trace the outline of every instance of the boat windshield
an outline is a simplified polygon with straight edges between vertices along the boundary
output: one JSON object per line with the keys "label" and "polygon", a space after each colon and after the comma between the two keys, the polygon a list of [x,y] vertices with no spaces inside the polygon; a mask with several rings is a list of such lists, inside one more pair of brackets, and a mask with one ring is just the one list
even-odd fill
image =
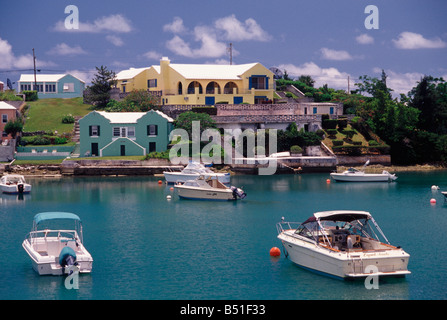
{"label": "boat windshield", "polygon": [[299,235],[313,240],[318,241],[319,237],[324,236],[328,236],[332,234],[341,233],[348,235],[358,235],[362,237],[373,238],[379,240],[378,236],[374,231],[369,222],[369,218],[365,218],[355,219],[350,221],[334,220],[327,220],[317,221],[315,217],[311,217],[303,223],[296,229],[295,233]]}

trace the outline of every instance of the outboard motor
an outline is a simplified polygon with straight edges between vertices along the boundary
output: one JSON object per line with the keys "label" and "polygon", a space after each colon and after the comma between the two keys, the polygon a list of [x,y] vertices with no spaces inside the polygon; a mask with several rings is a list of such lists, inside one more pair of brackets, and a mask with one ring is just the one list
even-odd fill
{"label": "outboard motor", "polygon": [[232,185],[230,189],[232,190],[233,194],[233,198],[236,199],[238,198],[243,199],[246,197],[246,193],[241,189],[233,186]]}
{"label": "outboard motor", "polygon": [[[70,247],[64,247],[61,251],[59,255],[59,263],[62,267],[62,274],[65,274],[65,267],[69,267],[75,265],[77,265],[76,258],[76,254],[74,250]],[[70,273],[68,274],[70,274],[74,271],[70,271]]]}
{"label": "outboard motor", "polygon": [[17,189],[19,194],[23,194],[24,190],[24,184],[20,183],[17,185]]}

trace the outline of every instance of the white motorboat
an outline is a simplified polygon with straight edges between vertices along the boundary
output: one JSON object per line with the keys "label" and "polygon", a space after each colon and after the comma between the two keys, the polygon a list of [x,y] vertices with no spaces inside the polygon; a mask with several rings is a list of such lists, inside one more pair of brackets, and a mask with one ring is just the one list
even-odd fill
{"label": "white motorboat", "polygon": [[350,168],[342,173],[330,173],[331,178],[336,181],[345,182],[388,182],[395,181],[398,177],[394,174],[390,174],[388,171],[384,170],[380,173],[364,173],[364,169],[369,163],[369,159],[363,167],[363,170],[358,170],[354,168]]}
{"label": "white motorboat", "polygon": [[218,179],[221,183],[228,184],[230,183],[230,173],[224,173],[214,172],[210,169],[202,164],[197,162],[191,161],[183,170],[178,172],[170,171],[165,171],[163,172],[165,179],[167,183],[171,183],[184,182],[188,180],[192,180],[197,178],[200,176],[204,176],[205,178]]}
{"label": "white motorboat", "polygon": [[[23,241],[22,246],[31,258],[33,269],[40,275],[61,275],[68,274],[73,270],[73,266],[77,266],[80,273],[91,273],[93,260],[90,254],[84,246],[81,220],[76,214],[65,212],[44,212],[35,215],[32,230]],[[68,229],[49,229],[48,226],[55,223],[55,220],[59,224],[69,224],[75,228]]]}
{"label": "white motorboat", "polygon": [[10,175],[5,175],[1,177],[0,182],[0,188],[3,193],[12,194],[23,194],[30,193],[31,191],[31,185],[27,183],[23,175],[12,174]]}
{"label": "white motorboat", "polygon": [[281,222],[277,224],[278,237],[281,241],[286,252],[291,261],[302,267],[338,278],[359,278],[371,276],[404,276],[411,273],[407,268],[410,255],[401,248],[391,245],[369,212],[361,211],[340,210],[336,211],[317,212],[303,223]]}
{"label": "white motorboat", "polygon": [[185,181],[184,183],[179,183],[174,186],[180,198],[194,199],[217,200],[233,200],[244,199],[246,196],[245,192],[241,189],[233,186],[229,187],[226,186],[217,179],[212,179],[201,176],[199,178],[192,180]]}

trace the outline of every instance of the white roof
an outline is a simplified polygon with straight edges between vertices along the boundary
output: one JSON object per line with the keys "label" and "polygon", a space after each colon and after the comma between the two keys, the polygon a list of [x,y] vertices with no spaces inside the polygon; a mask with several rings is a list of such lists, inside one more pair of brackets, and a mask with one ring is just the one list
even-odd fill
{"label": "white roof", "polygon": [[[36,82],[56,82],[68,74],[36,74]],[[21,74],[19,81],[20,82],[34,82],[34,74]],[[84,81],[74,76],[73,77],[85,83]]]}
{"label": "white roof", "polygon": [[[143,116],[148,112],[113,112],[99,111],[95,111],[110,121],[110,123],[117,123],[121,124],[128,123],[137,123],[137,120]],[[173,122],[174,120],[170,117],[160,111],[156,110],[152,110],[164,118],[168,120],[168,122]]]}
{"label": "white roof", "polygon": [[211,79],[234,80],[241,80],[240,76],[248,70],[255,66],[258,63],[250,63],[252,64],[232,65],[190,64],[170,64],[169,66],[180,74],[187,79]]}
{"label": "white roof", "polygon": [[119,80],[130,79],[134,77],[144,71],[150,68],[151,67],[145,67],[143,68],[132,68],[125,70],[123,70],[118,73],[117,72],[116,79]]}
{"label": "white roof", "polygon": [[15,107],[3,101],[0,101],[0,109],[6,110],[4,109],[9,109],[18,110]]}

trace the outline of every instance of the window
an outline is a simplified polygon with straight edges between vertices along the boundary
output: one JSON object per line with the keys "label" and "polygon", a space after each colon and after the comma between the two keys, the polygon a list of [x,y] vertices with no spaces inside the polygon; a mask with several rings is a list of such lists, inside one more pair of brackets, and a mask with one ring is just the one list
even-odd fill
{"label": "window", "polygon": [[135,127],[113,127],[113,137],[135,137]]}
{"label": "window", "polygon": [[147,135],[150,136],[157,136],[158,134],[158,125],[148,125],[147,128]]}
{"label": "window", "polygon": [[249,78],[249,88],[260,89],[268,89],[268,78],[265,76],[253,76]]}
{"label": "window", "polygon": [[151,79],[147,80],[147,82],[148,88],[152,88],[157,87],[157,79]]}
{"label": "window", "polygon": [[96,136],[94,137],[100,136],[100,126],[94,125],[90,126],[89,127],[89,135],[92,136]]}
{"label": "window", "polygon": [[31,85],[29,84],[22,84],[21,87],[21,91],[30,91],[31,89]]}
{"label": "window", "polygon": [[43,92],[43,84],[36,84],[38,85],[34,85],[34,90],[36,90],[38,92]]}
{"label": "window", "polygon": [[2,114],[2,123],[7,123],[8,121],[8,115],[6,114]]}
{"label": "window", "polygon": [[317,114],[317,107],[313,107],[313,114]]}
{"label": "window", "polygon": [[63,88],[63,92],[74,92],[74,83],[64,83]]}
{"label": "window", "polygon": [[330,113],[331,115],[334,114],[334,108],[332,107],[330,107]]}
{"label": "window", "polygon": [[45,87],[45,92],[50,92],[48,93],[55,92],[56,92],[56,85],[54,84],[46,84]]}

